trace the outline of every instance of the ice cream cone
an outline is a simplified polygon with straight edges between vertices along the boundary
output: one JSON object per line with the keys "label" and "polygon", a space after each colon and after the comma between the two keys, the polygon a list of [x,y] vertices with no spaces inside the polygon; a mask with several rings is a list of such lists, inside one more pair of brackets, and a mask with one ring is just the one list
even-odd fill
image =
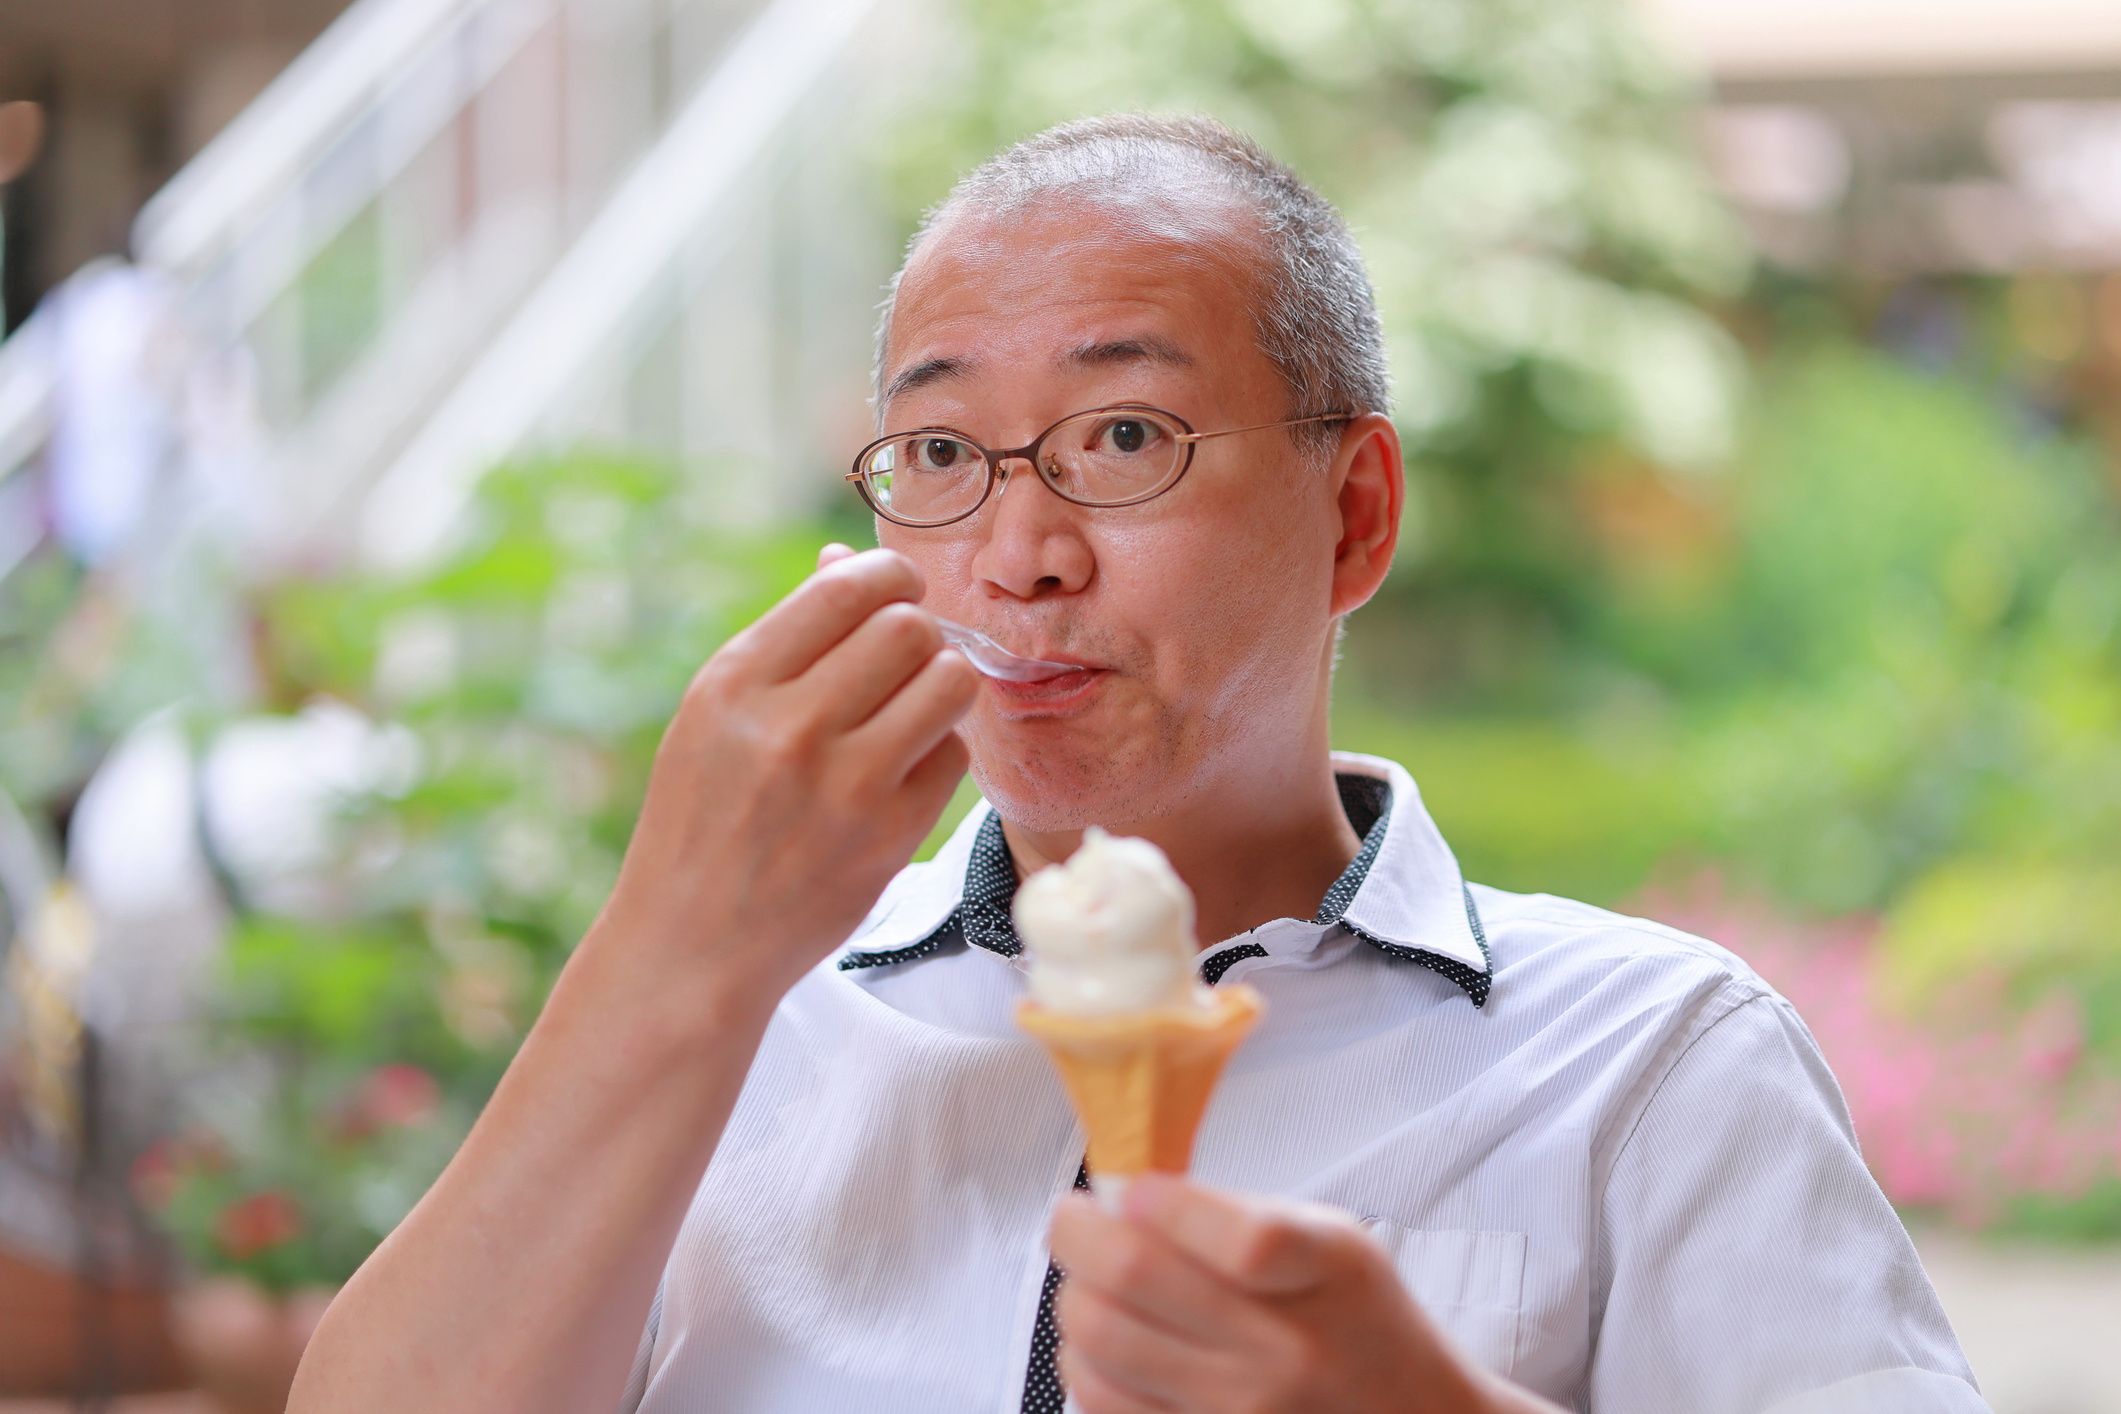
{"label": "ice cream cone", "polygon": [[1188,1167],[1196,1130],[1225,1062],[1264,1011],[1263,999],[1250,987],[1236,984],[1213,991],[1210,1005],[1162,1007],[1103,1017],[1079,1017],[1060,1014],[1026,998],[1017,1003],[1016,1024],[1047,1048],[1087,1132],[1087,1166],[1102,1190],[1109,1179],[1129,1179],[1149,1170],[1182,1174]]}

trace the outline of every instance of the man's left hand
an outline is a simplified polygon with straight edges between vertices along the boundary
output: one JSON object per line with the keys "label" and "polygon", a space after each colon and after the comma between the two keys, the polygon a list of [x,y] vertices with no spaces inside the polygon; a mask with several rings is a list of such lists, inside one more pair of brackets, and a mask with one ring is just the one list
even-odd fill
{"label": "man's left hand", "polygon": [[1451,1347],[1407,1293],[1386,1255],[1347,1216],[1321,1206],[1217,1192],[1153,1173],[1129,1184],[1118,1216],[1108,1215],[1086,1196],[1072,1194],[1057,1207],[1052,1230],[1052,1254],[1068,1274],[1056,1310],[1061,1334],[1058,1373],[1083,1414],[1147,1414],[1148,1410],[1200,1414],[1384,1414],[1529,1414],[1554,1407],[1476,1367]]}

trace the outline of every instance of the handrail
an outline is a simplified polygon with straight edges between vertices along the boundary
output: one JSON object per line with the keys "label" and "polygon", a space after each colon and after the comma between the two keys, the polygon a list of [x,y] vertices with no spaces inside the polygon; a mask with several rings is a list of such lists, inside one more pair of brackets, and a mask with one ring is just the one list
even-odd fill
{"label": "handrail", "polygon": [[37,907],[44,899],[58,871],[50,849],[10,794],[0,789],[0,901],[4,901],[7,917],[7,934],[0,937],[0,957],[4,957],[11,943],[31,928]]}
{"label": "handrail", "polygon": [[4,481],[28,461],[42,444],[49,427],[49,402],[56,380],[43,339],[47,328],[41,315],[34,313],[0,347],[0,481]]}
{"label": "handrail", "polygon": [[[518,209],[513,188],[419,263],[394,267],[381,320],[352,363],[336,365],[318,386],[297,385],[303,364],[274,362],[277,391],[264,459],[303,488],[276,511],[297,540],[316,530],[332,554],[359,544],[372,562],[401,562],[436,549],[483,471],[575,405],[562,395],[654,313],[652,291],[678,268],[695,269],[734,239],[754,208],[742,192],[800,114],[815,114],[843,88],[831,76],[880,0],[682,0],[687,7],[751,16],[732,43],[718,43],[704,78],[612,186],[605,165],[588,185],[539,195]],[[439,151],[434,142],[505,73],[544,75],[542,67],[508,69],[525,45],[603,0],[359,0],[145,206],[134,228],[139,261],[171,276],[199,350],[239,350],[261,333],[286,345],[299,325],[272,312],[325,245],[383,193],[427,190],[389,185]],[[39,313],[0,349],[0,481],[31,461],[48,439],[58,378],[49,314]],[[589,224],[572,233],[563,203],[595,196]],[[436,302],[450,309],[447,337],[433,335]],[[391,351],[425,330],[410,362]],[[562,153],[563,180],[580,183]],[[506,260],[486,258],[496,239]]]}
{"label": "handrail", "polygon": [[576,371],[603,352],[635,317],[679,253],[700,241],[716,208],[731,209],[726,199],[778,130],[808,99],[814,85],[882,0],[773,0],[483,354],[469,369],[376,485],[362,514],[360,551],[376,565],[405,569],[441,551],[460,511],[486,469],[522,445]]}
{"label": "handrail", "polygon": [[[133,225],[133,247],[140,261],[195,281],[235,247],[275,203],[299,186],[305,169],[359,122],[421,52],[491,0],[368,0],[347,9],[146,204]],[[55,376],[42,313],[34,313],[0,347],[0,481],[10,477],[34,456],[47,435]],[[313,229],[310,245],[329,233]]]}
{"label": "handrail", "polygon": [[381,88],[463,12],[477,8],[483,0],[386,0],[349,7],[146,204],[134,224],[134,250],[142,263],[195,274],[225,252],[240,231],[296,180],[306,165],[371,105]]}
{"label": "handrail", "polygon": [[[173,271],[195,287],[194,305],[227,337],[237,337],[361,209],[450,123],[550,16],[558,0],[376,0],[385,19],[401,18],[369,43],[348,44],[326,68],[323,98],[308,105],[299,89],[287,89],[286,139],[274,128],[240,123],[227,150],[206,153],[199,193],[160,210],[152,203],[135,226],[141,261]],[[277,82],[258,103],[267,120],[279,105]]]}

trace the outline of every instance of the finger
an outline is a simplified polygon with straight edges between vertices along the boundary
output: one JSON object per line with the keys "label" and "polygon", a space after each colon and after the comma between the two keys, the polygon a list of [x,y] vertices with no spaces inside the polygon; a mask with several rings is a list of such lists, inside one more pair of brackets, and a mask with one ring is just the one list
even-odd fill
{"label": "finger", "polygon": [[898,601],[917,602],[925,591],[920,575],[909,560],[893,551],[876,550],[852,555],[816,572],[749,627],[733,637],[719,655],[772,684],[797,677],[883,606]]}
{"label": "finger", "polygon": [[1089,1199],[1070,1195],[1056,1205],[1051,1234],[1052,1255],[1070,1275],[1067,1289],[1090,1289],[1134,1311],[1139,1316],[1204,1346],[1225,1347],[1251,1338],[1256,1320],[1244,1291],[1143,1224],[1106,1214]]}
{"label": "finger", "polygon": [[960,655],[951,649],[937,653],[862,725],[848,734],[849,748],[889,769],[895,778],[902,778],[949,737],[977,699],[982,679]]}
{"label": "finger", "polygon": [[1104,1291],[1078,1281],[1072,1272],[1056,1299],[1055,1314],[1063,1345],[1107,1380],[1128,1393],[1147,1400],[1183,1405],[1190,1396],[1222,1382],[1215,1366],[1216,1355],[1166,1327],[1150,1321]]}
{"label": "finger", "polygon": [[836,562],[851,557],[857,553],[853,548],[841,542],[830,542],[820,548],[817,557],[816,568],[821,570]]}
{"label": "finger", "polygon": [[907,858],[934,829],[966,771],[970,756],[956,733],[949,733],[899,781],[892,817],[900,833],[900,845]]}
{"label": "finger", "polygon": [[1072,1405],[1084,1414],[1165,1414],[1179,1406],[1148,1399],[1129,1390],[1113,1380],[1072,1347],[1064,1344],[1056,1354],[1056,1369]]}
{"label": "finger", "polygon": [[1291,1294],[1315,1286],[1332,1271],[1335,1253],[1355,1226],[1346,1216],[1322,1205],[1219,1192],[1194,1185],[1172,1176],[1151,1173],[1130,1184],[1122,1205],[1125,1216],[1161,1235],[1198,1262],[1247,1291],[1268,1295]]}
{"label": "finger", "polygon": [[945,647],[934,617],[912,604],[894,603],[881,607],[783,689],[791,696],[790,710],[802,711],[827,732],[848,731],[869,718]]}
{"label": "finger", "polygon": [[954,730],[948,733],[907,773],[904,788],[924,832],[932,827],[964,776],[969,764],[969,752],[960,736]]}

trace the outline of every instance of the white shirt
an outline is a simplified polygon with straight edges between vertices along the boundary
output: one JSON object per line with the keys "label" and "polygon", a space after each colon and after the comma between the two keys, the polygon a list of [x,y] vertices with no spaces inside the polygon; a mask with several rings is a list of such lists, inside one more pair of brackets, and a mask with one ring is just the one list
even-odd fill
{"label": "white shirt", "polygon": [[[1324,1201],[1361,1218],[1434,1321],[1475,1360],[1563,1405],[1615,1414],[1808,1414],[1986,1410],[1904,1228],[1863,1166],[1839,1091],[1812,1038],[1789,1005],[1728,951],[1668,928],[1552,897],[1467,887],[1402,768],[1370,757],[1336,756],[1345,798],[1367,789],[1384,810],[1316,920],[1279,919],[1202,952],[1204,974],[1249,983],[1267,999],[1267,1015],[1231,1063],[1199,1130],[1193,1175],[1208,1185]],[[623,1407],[650,1412],[1018,1414],[1047,1256],[1045,1226],[1084,1153],[1083,1135],[1046,1057],[1009,1020],[1025,981],[993,916],[996,830],[982,804],[933,861],[901,873],[852,941],[793,988],[777,1011],[673,1249]]]}

